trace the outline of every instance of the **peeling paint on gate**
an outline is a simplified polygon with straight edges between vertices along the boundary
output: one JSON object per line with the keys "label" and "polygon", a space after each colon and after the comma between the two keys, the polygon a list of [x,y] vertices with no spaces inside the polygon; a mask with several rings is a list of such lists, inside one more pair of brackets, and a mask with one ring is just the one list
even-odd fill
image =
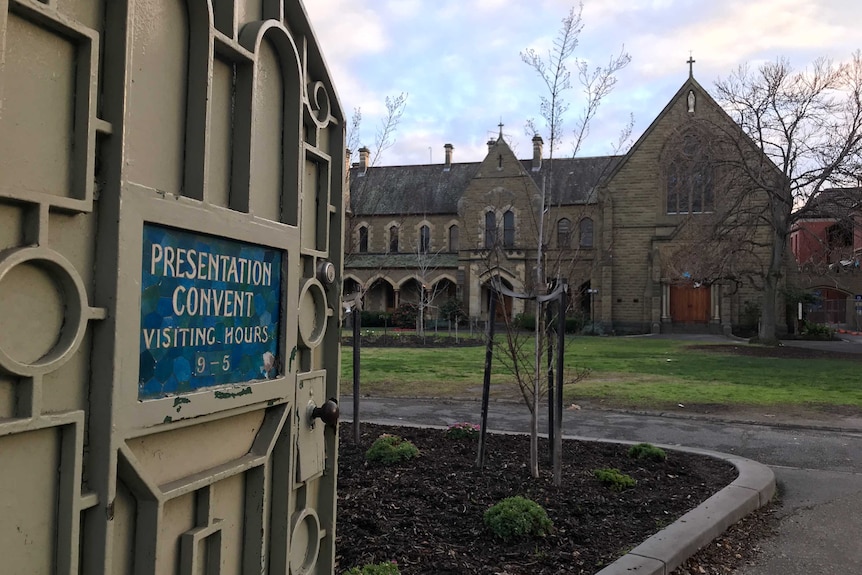
{"label": "peeling paint on gate", "polygon": [[252,389],[250,386],[244,388],[240,391],[234,392],[214,391],[214,397],[217,399],[229,399],[243,396],[252,394]]}

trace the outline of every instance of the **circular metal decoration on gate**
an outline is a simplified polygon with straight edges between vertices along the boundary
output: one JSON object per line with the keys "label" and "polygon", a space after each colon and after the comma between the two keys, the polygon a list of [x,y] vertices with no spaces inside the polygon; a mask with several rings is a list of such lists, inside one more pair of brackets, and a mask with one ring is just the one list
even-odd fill
{"label": "circular metal decoration on gate", "polygon": [[295,518],[292,533],[290,547],[290,570],[293,575],[304,575],[312,572],[316,564],[319,553],[321,536],[319,518],[314,510],[307,508],[300,512]]}
{"label": "circular metal decoration on gate", "polygon": [[321,283],[316,279],[309,279],[302,288],[299,299],[298,320],[300,343],[308,349],[316,347],[321,343],[326,330],[327,318],[327,305],[325,291]]}
{"label": "circular metal decoration on gate", "polygon": [[50,373],[65,363],[78,349],[86,331],[90,311],[85,287],[78,273],[66,258],[50,249],[40,247],[12,249],[0,257],[0,316],[3,320],[0,324],[0,368],[17,375],[32,376]]}
{"label": "circular metal decoration on gate", "polygon": [[314,116],[315,121],[319,127],[324,128],[328,123],[330,112],[330,101],[329,96],[323,83],[318,81],[308,85],[309,99],[309,103]]}

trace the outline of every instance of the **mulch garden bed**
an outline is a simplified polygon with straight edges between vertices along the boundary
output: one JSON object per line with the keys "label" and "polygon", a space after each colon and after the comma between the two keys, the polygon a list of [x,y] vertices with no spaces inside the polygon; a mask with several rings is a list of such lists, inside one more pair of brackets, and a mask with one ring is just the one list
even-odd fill
{"label": "mulch garden bed", "polygon": [[[529,439],[524,436],[488,434],[484,471],[475,467],[477,444],[475,439],[448,439],[443,430],[362,425],[361,445],[353,445],[351,424],[340,425],[337,527],[337,573],[365,564],[395,561],[403,575],[434,574],[534,575],[568,573],[593,574],[730,483],[737,475],[735,467],[723,461],[692,454],[669,452],[665,462],[630,459],[627,446],[609,443],[567,441],[563,443],[563,485],[555,488],[547,459],[547,440],[540,439],[541,478],[533,479],[529,471]],[[505,541],[497,539],[483,524],[483,514],[491,505],[518,494],[542,504],[554,524],[551,534],[544,537]],[[387,466],[365,462],[365,452],[382,432],[398,435],[413,442],[421,451],[418,459]],[[593,476],[593,469],[616,468],[636,479],[637,485],[621,492],[612,491]]]}

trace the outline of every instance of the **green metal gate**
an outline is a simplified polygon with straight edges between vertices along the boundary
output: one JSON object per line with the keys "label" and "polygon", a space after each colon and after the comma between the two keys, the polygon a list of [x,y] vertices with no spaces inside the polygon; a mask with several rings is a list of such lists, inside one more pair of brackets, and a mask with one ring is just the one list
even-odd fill
{"label": "green metal gate", "polygon": [[3,574],[334,573],[336,435],[329,399],[338,395],[345,133],[343,113],[300,0],[0,0],[0,554]]}

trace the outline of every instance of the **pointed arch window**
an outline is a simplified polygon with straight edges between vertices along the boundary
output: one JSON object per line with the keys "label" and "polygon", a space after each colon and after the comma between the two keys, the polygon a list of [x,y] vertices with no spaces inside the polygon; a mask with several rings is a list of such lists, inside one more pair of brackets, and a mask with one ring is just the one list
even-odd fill
{"label": "pointed arch window", "polygon": [[557,228],[557,243],[559,249],[565,249],[570,247],[571,235],[571,222],[568,218],[563,218],[558,221]]}
{"label": "pointed arch window", "polygon": [[460,250],[459,243],[459,229],[457,225],[452,225],[449,229],[449,236],[448,243],[450,252],[456,252]]}
{"label": "pointed arch window", "polygon": [[669,163],[667,173],[667,214],[694,214],[712,212],[714,208],[714,185],[713,168],[708,154],[700,138],[695,133],[688,133],[683,136],[680,147]]}
{"label": "pointed arch window", "polygon": [[368,228],[367,226],[361,226],[358,231],[358,251],[361,253],[368,253],[368,243],[369,239]]}
{"label": "pointed arch window", "polygon": [[429,252],[430,248],[430,229],[428,225],[424,225],[420,227],[419,240],[419,245],[420,253],[424,254]]}
{"label": "pointed arch window", "polygon": [[504,213],[503,220],[504,235],[503,242],[505,248],[513,248],[515,245],[515,215],[512,210],[508,210]]}
{"label": "pointed arch window", "polygon": [[592,248],[594,244],[593,221],[591,218],[586,217],[581,220],[579,224],[579,234],[580,238],[579,243],[580,247],[585,248]]}
{"label": "pointed arch window", "polygon": [[496,214],[492,211],[488,211],[485,215],[484,230],[484,247],[487,249],[493,248],[497,240]]}
{"label": "pointed arch window", "polygon": [[397,253],[399,250],[399,231],[398,226],[394,225],[389,228],[389,251],[392,253]]}

